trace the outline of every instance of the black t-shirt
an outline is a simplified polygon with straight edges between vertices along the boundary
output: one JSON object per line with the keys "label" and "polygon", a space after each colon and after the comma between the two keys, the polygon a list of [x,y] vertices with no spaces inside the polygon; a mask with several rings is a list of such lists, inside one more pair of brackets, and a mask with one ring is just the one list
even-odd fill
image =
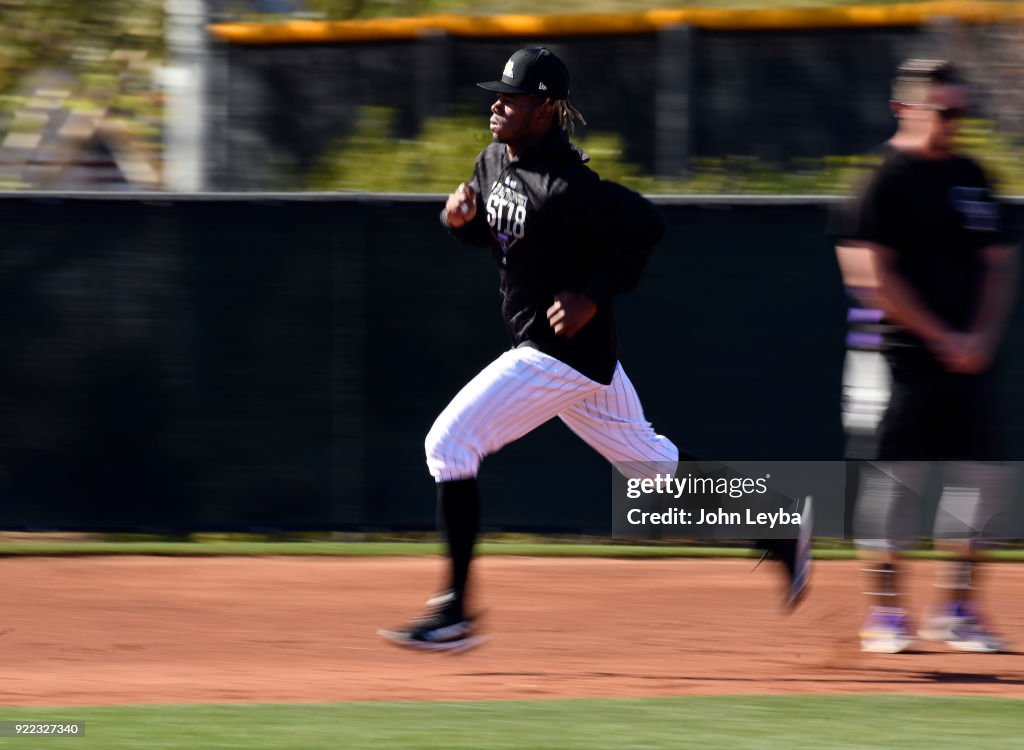
{"label": "black t-shirt", "polygon": [[[530,346],[553,356],[594,381],[609,385],[614,375],[618,353],[612,298],[636,287],[653,248],[667,230],[662,212],[642,196],[616,183],[603,180],[585,164],[589,158],[570,144],[566,135],[555,126],[543,140],[515,159],[510,159],[505,144],[491,143],[479,156],[469,185],[478,197],[475,219],[451,233],[462,242],[490,247],[500,281],[502,312],[513,346]],[[545,313],[554,301],[554,295],[563,291],[582,292],[598,306],[594,318],[571,339],[555,335]]]}
{"label": "black t-shirt", "polygon": [[[843,233],[851,239],[872,242],[889,248],[897,254],[896,268],[928,308],[949,326],[958,330],[968,330],[978,307],[984,268],[980,250],[1006,240],[1005,210],[992,195],[989,182],[978,164],[963,155],[940,159],[927,159],[890,148],[881,164],[859,192],[851,207],[850,224]],[[920,340],[902,329],[889,343],[895,347],[920,347]]]}
{"label": "black t-shirt", "polygon": [[[846,343],[848,350],[876,351],[883,349],[887,340],[891,340],[896,329],[884,320],[884,312],[872,303],[873,291],[847,286],[848,324]],[[828,215],[828,234],[833,237],[839,246],[857,234],[859,196],[863,193],[868,175],[864,174],[862,181],[854,191],[856,197],[833,206]],[[880,164],[892,148],[887,143],[869,156],[874,164]]]}

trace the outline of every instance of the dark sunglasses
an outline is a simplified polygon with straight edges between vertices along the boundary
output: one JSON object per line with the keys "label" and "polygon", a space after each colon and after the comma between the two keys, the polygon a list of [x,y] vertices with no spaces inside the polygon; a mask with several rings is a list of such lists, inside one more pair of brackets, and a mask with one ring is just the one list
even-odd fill
{"label": "dark sunglasses", "polygon": [[970,112],[968,108],[960,107],[951,107],[947,108],[938,106],[933,106],[929,108],[943,121],[949,121],[963,119],[969,116]]}

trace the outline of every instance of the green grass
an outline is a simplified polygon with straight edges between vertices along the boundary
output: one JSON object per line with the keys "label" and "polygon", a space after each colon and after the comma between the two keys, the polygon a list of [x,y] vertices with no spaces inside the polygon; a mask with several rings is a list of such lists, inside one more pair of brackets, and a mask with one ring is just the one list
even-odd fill
{"label": "green grass", "polygon": [[[442,550],[440,543],[403,541],[351,542],[220,541],[206,542],[168,541],[87,541],[0,542],[0,556],[139,555],[176,556],[342,556],[357,557],[438,555]],[[480,554],[493,555],[555,557],[644,558],[750,558],[759,554],[749,548],[608,544],[579,544],[559,542],[483,542],[477,548]],[[815,550],[816,558],[824,560],[847,560],[856,558],[855,550],[844,548],[819,548]],[[994,551],[991,556],[996,560],[1018,562],[1024,561],[1024,549]],[[910,557],[929,559],[942,558],[943,553],[927,550],[911,552]]]}
{"label": "green grass", "polygon": [[113,750],[117,748],[143,748],[147,750],[228,750],[342,750],[397,748],[404,750],[537,750],[549,748],[572,750],[663,748],[698,748],[705,750],[1004,750],[1016,746],[1024,732],[1024,701],[994,698],[892,696],[733,696],[688,698],[408,703],[276,704],[0,709],[0,720],[80,721],[85,723],[85,736],[5,741],[34,749]]}

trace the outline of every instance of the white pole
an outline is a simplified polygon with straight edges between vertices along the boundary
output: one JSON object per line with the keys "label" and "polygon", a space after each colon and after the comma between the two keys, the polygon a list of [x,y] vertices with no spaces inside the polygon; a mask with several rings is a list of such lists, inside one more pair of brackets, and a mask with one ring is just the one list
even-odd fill
{"label": "white pole", "polygon": [[176,192],[198,192],[206,189],[204,143],[205,139],[204,102],[207,80],[208,44],[206,35],[207,13],[204,0],[166,0],[166,35],[168,60],[161,76],[166,95],[164,154],[164,184],[166,190]]}

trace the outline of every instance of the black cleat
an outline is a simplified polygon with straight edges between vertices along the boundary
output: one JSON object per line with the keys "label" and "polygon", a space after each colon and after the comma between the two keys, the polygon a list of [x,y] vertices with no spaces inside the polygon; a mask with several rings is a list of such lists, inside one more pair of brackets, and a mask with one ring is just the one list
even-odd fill
{"label": "black cleat", "polygon": [[438,606],[404,626],[393,629],[379,629],[378,634],[395,645],[422,651],[442,651],[455,653],[468,650],[478,646],[487,641],[489,637],[476,632],[473,620],[457,613],[452,601],[444,601]]}
{"label": "black cleat", "polygon": [[766,551],[761,560],[768,558],[776,560],[783,565],[788,583],[783,602],[785,609],[794,610],[806,595],[809,585],[812,561],[813,514],[812,498],[807,496],[800,511],[801,523],[797,539],[768,539],[759,541],[757,545]]}

